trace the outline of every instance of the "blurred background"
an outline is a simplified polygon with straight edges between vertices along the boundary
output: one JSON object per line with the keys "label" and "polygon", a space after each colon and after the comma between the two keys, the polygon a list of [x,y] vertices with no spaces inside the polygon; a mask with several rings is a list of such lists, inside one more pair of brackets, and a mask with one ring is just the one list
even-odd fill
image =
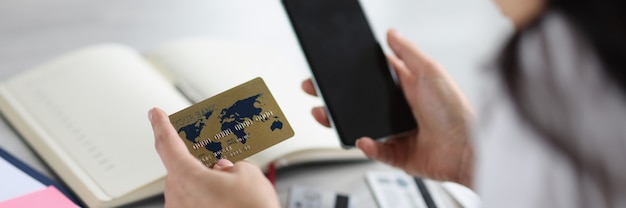
{"label": "blurred background", "polygon": [[[247,41],[271,47],[283,52],[286,60],[295,62],[303,68],[307,67],[285,13],[279,0],[196,0],[185,1],[159,0],[114,0],[110,1],[80,0],[60,0],[54,1],[32,0],[18,1],[0,0],[0,77],[4,78],[72,49],[99,42],[117,42],[127,44],[141,51],[147,50],[170,40],[186,37],[209,37],[235,39],[239,41]],[[427,54],[445,66],[468,94],[472,95],[471,79],[476,69],[481,67],[489,53],[493,52],[501,40],[511,30],[507,20],[503,18],[491,0],[361,0],[363,6],[379,40],[385,45],[385,31],[393,27],[412,40]]]}
{"label": "blurred background", "polygon": [[[4,79],[33,67],[62,53],[91,44],[106,42],[114,42],[126,44],[140,51],[146,51],[172,40],[191,37],[216,38],[247,42],[274,49],[298,70],[308,73],[308,67],[282,6],[279,0],[192,0],[184,1],[162,0],[112,0],[106,1],[84,0],[22,0],[18,1],[0,0],[0,79]],[[384,39],[388,28],[396,28],[427,54],[446,68],[473,104],[479,96],[476,85],[489,67],[489,62],[513,28],[501,14],[492,0],[360,0],[378,39],[386,52],[390,52]],[[51,174],[4,121],[0,121],[0,145],[7,150],[44,173]],[[321,179],[307,176],[323,169],[318,168],[292,172],[283,176],[282,183],[286,184],[299,180],[315,181]],[[328,176],[335,173],[327,168],[324,173]]]}

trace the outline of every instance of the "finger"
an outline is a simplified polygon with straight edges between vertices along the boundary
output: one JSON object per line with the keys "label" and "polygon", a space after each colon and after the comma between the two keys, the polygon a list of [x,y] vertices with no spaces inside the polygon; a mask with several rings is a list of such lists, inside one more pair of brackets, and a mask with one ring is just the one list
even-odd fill
{"label": "finger", "polygon": [[152,108],[149,112],[149,119],[151,123],[155,139],[155,146],[157,151],[167,170],[170,171],[178,169],[182,165],[201,165],[199,161],[190,154],[187,148],[182,140],[171,124],[168,116],[160,108]]}
{"label": "finger", "polygon": [[311,112],[313,116],[316,120],[317,121],[324,126],[329,127],[331,126],[330,123],[328,116],[324,107],[314,107]]}
{"label": "finger", "polygon": [[418,89],[417,86],[413,86],[416,84],[416,76],[410,70],[407,66],[405,62],[394,56],[388,55],[387,57],[389,62],[396,73],[403,90],[405,96],[408,102],[419,100],[417,99],[418,93],[414,92]]}
{"label": "finger", "polygon": [[396,56],[403,61],[407,65],[406,69],[411,70],[412,73],[418,73],[418,70],[433,70],[437,69],[436,64],[421,51],[411,42],[407,39],[402,36],[398,31],[394,29],[390,29],[387,34],[387,40],[390,47]]}
{"label": "finger", "polygon": [[373,139],[366,137],[365,137],[358,139],[356,142],[356,146],[369,158],[375,160],[379,160],[378,158],[379,153],[379,149],[382,148],[380,143],[373,140]]}
{"label": "finger", "polygon": [[240,160],[242,161],[238,161],[230,168],[225,169],[225,171],[232,173],[241,175],[242,174],[248,175],[246,177],[250,176],[254,173],[262,175],[263,173],[261,169],[258,166],[251,163],[245,160]]}
{"label": "finger", "polygon": [[402,154],[406,154],[406,150],[400,148],[406,148],[407,144],[401,143],[407,140],[403,137],[401,138],[399,137],[388,140],[386,142],[382,142],[376,141],[368,137],[364,137],[357,140],[356,145],[359,149],[361,149],[366,156],[371,159],[380,161],[391,165],[396,166],[403,163],[403,159]]}
{"label": "finger", "polygon": [[213,168],[219,170],[223,170],[227,168],[233,167],[234,165],[230,160],[224,159],[220,159],[214,166]]}
{"label": "finger", "polygon": [[[405,62],[394,56],[388,54],[387,58],[392,67],[398,76],[399,79],[401,84],[405,83],[407,84],[411,82],[403,80],[407,79],[413,79],[414,77],[407,67],[405,63]],[[403,89],[409,89],[408,86],[403,86]]]}
{"label": "finger", "polygon": [[314,86],[312,79],[311,80],[310,78],[303,81],[301,87],[306,93],[310,95],[317,96],[317,93]]}

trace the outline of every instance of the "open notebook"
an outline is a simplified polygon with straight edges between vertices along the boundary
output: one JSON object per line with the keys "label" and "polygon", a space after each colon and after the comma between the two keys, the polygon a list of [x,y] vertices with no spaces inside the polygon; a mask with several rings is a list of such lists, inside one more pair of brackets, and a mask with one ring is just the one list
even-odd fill
{"label": "open notebook", "polygon": [[263,169],[273,162],[277,168],[296,163],[335,160],[361,160],[365,158],[360,151],[342,149],[335,132],[318,124],[310,114],[311,107],[321,105],[320,99],[305,94],[300,88],[301,82],[309,76],[306,69],[298,69],[290,65],[271,49],[225,41],[214,41],[198,39],[189,39],[168,43],[153,50],[141,52],[120,44],[106,43],[88,46],[59,56],[48,62],[3,81],[0,85],[0,111],[27,142],[82,200],[88,207],[108,207],[119,206],[161,193],[166,172],[154,148],[152,131],[147,118],[147,111],[152,107],[159,107],[171,114],[190,105],[256,77],[262,77],[290,122],[295,133],[294,137],[257,154],[247,159]]}

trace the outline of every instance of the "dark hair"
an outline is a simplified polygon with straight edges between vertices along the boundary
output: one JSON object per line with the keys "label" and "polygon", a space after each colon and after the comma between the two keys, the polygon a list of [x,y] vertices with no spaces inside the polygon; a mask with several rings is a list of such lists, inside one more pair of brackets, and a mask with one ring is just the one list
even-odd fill
{"label": "dark hair", "polygon": [[[626,1],[620,0],[548,0],[546,11],[557,10],[563,13],[565,17],[569,20],[589,43],[598,56],[602,64],[602,69],[606,75],[614,80],[624,94],[626,95],[626,73],[621,72],[626,69]],[[520,71],[518,49],[521,35],[533,29],[542,21],[542,17],[540,17],[526,27],[516,32],[506,45],[499,59],[499,66],[501,78],[504,80],[505,86],[520,116],[536,130],[549,138],[555,137],[554,133],[540,127],[529,113],[527,108],[522,102],[520,89],[524,83],[521,83],[518,78]]]}
{"label": "dark hair", "polygon": [[[626,73],[621,72],[626,69],[626,1],[620,0],[550,0],[544,13],[556,10],[562,13],[588,43],[600,61],[603,72],[617,84],[623,94],[626,95]],[[595,178],[605,185],[607,185],[602,176],[602,169],[586,161],[577,154],[574,146],[566,143],[567,139],[559,133],[540,125],[537,118],[533,117],[527,105],[522,99],[522,90],[525,83],[519,79],[521,71],[518,53],[521,35],[528,31],[533,30],[543,20],[542,16],[534,22],[516,33],[509,41],[499,59],[499,72],[508,93],[518,114],[530,127],[545,138],[547,142],[574,160],[574,164],[579,168],[590,169],[595,172]]]}
{"label": "dark hair", "polygon": [[[614,78],[619,87],[626,93],[626,73],[621,72],[626,69],[626,1],[620,0],[550,0],[545,11],[556,10],[561,11],[577,28],[592,46],[603,65],[602,69],[610,77]],[[516,99],[519,93],[518,88],[521,83],[516,83],[516,78],[519,72],[518,57],[517,53],[520,35],[536,26],[537,22],[541,21],[540,17],[536,22],[519,31],[511,38],[506,46],[500,59],[500,64],[501,74],[507,85],[510,94]]]}

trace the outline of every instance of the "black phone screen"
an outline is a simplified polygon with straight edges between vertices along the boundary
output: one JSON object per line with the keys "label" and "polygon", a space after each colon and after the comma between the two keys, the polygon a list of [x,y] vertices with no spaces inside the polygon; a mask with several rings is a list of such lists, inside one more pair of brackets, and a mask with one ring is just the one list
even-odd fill
{"label": "black phone screen", "polygon": [[386,58],[370,27],[358,0],[282,0],[283,5],[287,13],[313,75],[314,82],[327,108],[331,122],[338,134],[344,146],[354,146],[356,139],[363,136],[367,136],[377,139],[403,132],[416,128],[416,123],[400,88],[394,79]]}

